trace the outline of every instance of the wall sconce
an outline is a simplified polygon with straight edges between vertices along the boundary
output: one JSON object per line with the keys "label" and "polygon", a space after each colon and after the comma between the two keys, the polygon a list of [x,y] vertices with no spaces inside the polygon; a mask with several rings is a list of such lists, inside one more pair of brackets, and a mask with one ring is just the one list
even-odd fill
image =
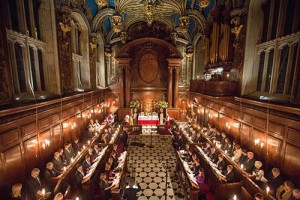
{"label": "wall sconce", "polygon": [[261,139],[255,139],[254,142],[255,146],[260,146],[262,149],[264,147],[264,143],[259,140]]}
{"label": "wall sconce", "polygon": [[46,140],[42,143],[42,148],[45,149],[46,149],[46,147],[50,146],[50,141],[48,139],[44,139]]}

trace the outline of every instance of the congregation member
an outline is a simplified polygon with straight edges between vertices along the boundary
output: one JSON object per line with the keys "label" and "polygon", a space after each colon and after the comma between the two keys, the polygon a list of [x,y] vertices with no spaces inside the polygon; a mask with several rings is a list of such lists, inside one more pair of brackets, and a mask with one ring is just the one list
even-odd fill
{"label": "congregation member", "polygon": [[222,155],[220,153],[218,156],[218,160],[216,164],[218,169],[222,172],[223,170],[224,172],[225,166],[226,165]]}
{"label": "congregation member", "polygon": [[284,181],[283,185],[280,186],[276,191],[276,198],[279,200],[288,200],[292,195],[294,187],[294,184],[290,181]]}
{"label": "congregation member", "polygon": [[218,130],[216,133],[215,141],[219,143],[221,143],[222,137],[220,132]]}
{"label": "congregation member", "polygon": [[203,197],[205,194],[204,189],[205,191],[205,174],[203,168],[200,168],[197,176],[196,177],[196,181],[199,187],[200,187],[199,198],[203,198]]}
{"label": "congregation member", "polygon": [[[43,190],[41,181],[39,177],[40,171],[38,168],[33,168],[32,172],[31,170],[31,175],[28,180],[27,182],[28,192],[29,198],[32,200],[38,199],[42,197],[43,195],[42,190]],[[51,193],[49,192],[48,191],[45,195],[46,199],[50,196]]]}
{"label": "congregation member", "polygon": [[225,180],[227,183],[231,183],[235,182],[235,176],[233,171],[233,167],[232,165],[228,165],[225,172],[224,171],[225,178]]}
{"label": "congregation member", "polygon": [[85,158],[84,162],[82,163],[82,167],[85,174],[87,174],[90,169],[90,168],[92,164],[90,155],[86,155]]}
{"label": "congregation member", "polygon": [[246,149],[242,149],[242,155],[241,155],[238,163],[240,164],[244,164],[242,163],[246,161],[245,160],[248,158],[247,154],[247,150]]}
{"label": "congregation member", "polygon": [[210,154],[208,155],[210,159],[213,163],[216,163],[218,160],[218,156],[216,152],[216,149],[213,147],[212,146]]}
{"label": "congregation member", "polygon": [[93,155],[95,157],[96,157],[100,154],[102,149],[100,149],[98,144],[94,144]]}
{"label": "congregation member", "polygon": [[63,173],[63,169],[65,166],[65,165],[61,159],[60,154],[59,152],[55,152],[54,154],[54,158],[52,160],[53,165],[55,170],[60,174]]}
{"label": "congregation member", "polygon": [[293,189],[293,192],[291,196],[288,200],[299,200],[300,198],[300,190],[298,189]]}
{"label": "congregation member", "polygon": [[60,157],[60,158],[64,165],[67,165],[67,161],[65,156],[64,151],[62,148],[59,148],[58,150]]}
{"label": "congregation member", "polygon": [[58,176],[58,172],[54,169],[54,166],[52,162],[49,162],[46,164],[46,168],[44,172],[44,180],[43,178],[45,185],[45,186],[49,191],[53,191],[55,186],[51,183],[51,178],[56,177]]}
{"label": "congregation member", "polygon": [[95,153],[94,155],[94,150],[90,147],[89,146],[87,155],[89,155],[92,162],[93,162],[96,157]]}
{"label": "congregation member", "polygon": [[211,146],[209,142],[206,142],[205,147],[204,146],[203,150],[206,155],[210,155],[211,153]]}
{"label": "congregation member", "polygon": [[243,153],[241,148],[240,145],[236,144],[238,145],[235,145],[235,149],[233,153],[233,160],[234,162],[238,163],[242,155],[242,153]]}
{"label": "congregation member", "polygon": [[81,164],[77,164],[76,168],[77,168],[76,172],[75,173],[75,178],[77,187],[79,191],[82,191],[82,186],[83,178],[85,175],[84,170],[83,172],[83,168]]}
{"label": "congregation member", "polygon": [[71,147],[71,143],[66,143],[64,146],[64,153],[67,163],[68,166],[71,162],[71,160],[75,155],[73,151],[72,153]]}
{"label": "congregation member", "polygon": [[100,177],[99,188],[100,186],[101,199],[106,200],[104,199],[109,199],[111,195],[110,194],[110,184],[108,180],[107,182],[107,177],[105,173],[101,173]]}
{"label": "congregation member", "polygon": [[270,192],[272,195],[275,194],[276,191],[283,182],[283,180],[281,176],[280,171],[278,168],[273,168],[269,177],[268,178],[268,185],[270,189]]}
{"label": "congregation member", "polygon": [[21,200],[23,199],[22,194],[22,185],[21,183],[17,183],[13,185],[11,190],[10,199],[11,200]]}
{"label": "congregation member", "polygon": [[73,141],[72,142],[72,147],[74,150],[75,155],[79,154],[77,153],[80,152],[81,150],[79,143],[79,139],[77,138]]}
{"label": "congregation member", "polygon": [[194,174],[194,175],[198,175],[199,171],[201,168],[200,162],[198,158],[194,155],[191,157],[193,157],[192,170]]}
{"label": "congregation member", "polygon": [[262,168],[262,162],[258,161],[255,161],[254,166],[255,166],[250,177],[254,177],[255,178],[255,182],[258,186],[262,188],[267,181],[265,177],[264,176],[264,170]]}
{"label": "congregation member", "polygon": [[247,159],[242,163],[240,163],[244,165],[244,170],[248,173],[250,173],[248,174],[252,173],[254,166],[255,160],[253,152],[247,152]]}

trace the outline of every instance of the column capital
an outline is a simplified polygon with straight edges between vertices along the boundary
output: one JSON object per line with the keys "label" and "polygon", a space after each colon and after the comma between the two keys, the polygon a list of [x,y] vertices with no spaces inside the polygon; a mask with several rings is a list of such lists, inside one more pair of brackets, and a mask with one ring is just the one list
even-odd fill
{"label": "column capital", "polygon": [[117,64],[119,65],[126,66],[124,67],[129,66],[130,63],[132,59],[130,58],[115,58]]}
{"label": "column capital", "polygon": [[181,58],[169,58],[165,59],[168,61],[168,66],[171,67],[176,67],[174,68],[179,67],[180,67],[182,60]]}

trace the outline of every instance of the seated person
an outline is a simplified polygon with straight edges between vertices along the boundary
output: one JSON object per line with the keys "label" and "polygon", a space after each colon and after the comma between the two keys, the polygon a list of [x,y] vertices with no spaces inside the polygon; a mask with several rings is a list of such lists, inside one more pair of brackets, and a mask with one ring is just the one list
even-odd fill
{"label": "seated person", "polygon": [[206,144],[204,148],[203,149],[203,150],[206,155],[210,155],[211,151],[211,146],[209,142],[206,142]]}
{"label": "seated person", "polygon": [[217,130],[215,138],[216,142],[219,142],[220,143],[222,139],[221,133],[218,131]]}
{"label": "seated person", "polygon": [[227,183],[231,183],[235,182],[235,176],[233,172],[233,167],[232,165],[228,165],[227,168],[228,169],[224,172],[225,178]]}
{"label": "seated person", "polygon": [[293,189],[293,191],[292,196],[287,200],[299,200],[300,198],[300,190],[298,189]]}
{"label": "seated person", "polygon": [[43,194],[42,189],[42,184],[39,177],[40,170],[38,168],[34,168],[31,172],[31,176],[29,178],[27,184],[28,188],[29,196],[31,200],[38,199],[39,199],[43,196],[48,197],[44,199],[46,199],[50,196],[51,192],[47,192],[46,194]]}
{"label": "seated person", "polygon": [[91,159],[91,162],[93,162],[96,157],[95,156],[93,152],[93,149],[92,148],[88,148],[88,154],[86,155],[89,155]]}
{"label": "seated person", "polygon": [[22,185],[21,183],[17,183],[12,186],[12,187],[10,199],[13,200],[20,200],[24,199],[22,197]]}
{"label": "seated person", "polygon": [[109,161],[105,164],[105,173],[107,178],[109,178],[113,176],[112,167],[112,166]]}
{"label": "seated person", "polygon": [[95,158],[96,157],[101,153],[101,149],[100,149],[98,144],[94,144],[93,154]]}
{"label": "seated person", "polygon": [[99,188],[100,186],[101,195],[101,199],[106,200],[104,199],[109,199],[110,197],[110,184],[108,180],[107,182],[107,178],[105,173],[101,173],[100,177]]}
{"label": "seated person", "polygon": [[276,191],[283,182],[282,178],[280,174],[280,170],[277,168],[273,168],[271,174],[268,179],[268,185],[270,189],[270,194],[273,195],[274,195]]}
{"label": "seated person", "polygon": [[276,191],[276,198],[279,200],[288,200],[292,195],[294,187],[294,184],[290,181],[284,181],[284,184],[279,187]]}
{"label": "seated person", "polygon": [[213,163],[216,163],[218,160],[218,156],[216,152],[216,150],[213,146],[211,149],[211,153],[208,155],[210,159]]}
{"label": "seated person", "polygon": [[46,188],[50,191],[53,191],[55,186],[56,185],[52,185],[51,180],[52,177],[57,177],[58,175],[57,171],[54,168],[54,166],[52,162],[49,162],[46,164],[46,168],[44,174],[44,180]]}
{"label": "seated person", "polygon": [[254,197],[254,200],[264,200],[264,198],[262,194],[260,193],[256,193]]}
{"label": "seated person", "polygon": [[196,177],[197,184],[199,185],[200,189],[200,190],[204,190],[205,188],[205,177],[203,168],[200,168],[197,176]]}
{"label": "seated person", "polygon": [[226,165],[224,159],[223,161],[223,157],[220,153],[218,156],[218,162],[215,164],[217,164],[217,168],[222,172],[223,170],[224,172],[225,166]]}

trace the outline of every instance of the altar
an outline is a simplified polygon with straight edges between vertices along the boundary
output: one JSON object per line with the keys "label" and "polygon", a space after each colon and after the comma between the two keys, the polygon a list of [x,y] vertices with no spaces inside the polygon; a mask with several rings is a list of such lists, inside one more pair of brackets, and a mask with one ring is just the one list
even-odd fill
{"label": "altar", "polygon": [[138,124],[141,125],[158,125],[159,123],[159,117],[156,115],[150,115],[146,116],[140,115],[138,117]]}

